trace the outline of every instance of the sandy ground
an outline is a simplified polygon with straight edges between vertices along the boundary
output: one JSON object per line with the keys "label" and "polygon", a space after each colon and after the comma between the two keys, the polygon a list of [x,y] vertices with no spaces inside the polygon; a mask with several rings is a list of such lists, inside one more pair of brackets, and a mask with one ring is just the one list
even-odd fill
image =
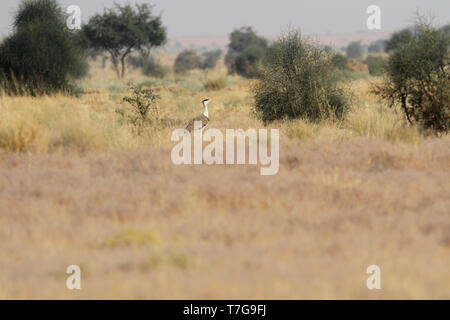
{"label": "sandy ground", "polygon": [[[370,298],[450,298],[450,151],[448,140],[428,139],[418,144],[393,143],[369,138],[337,139],[318,139],[295,145],[281,145],[280,170],[276,176],[260,176],[258,166],[242,165],[208,165],[174,166],[170,159],[170,148],[157,148],[101,153],[56,153],[37,155],[0,153],[0,298],[70,298],[150,298],[227,299]],[[66,287],[66,268],[74,263],[82,269],[82,289],[70,291]],[[381,268],[381,290],[368,290],[366,268],[374,264]]]}

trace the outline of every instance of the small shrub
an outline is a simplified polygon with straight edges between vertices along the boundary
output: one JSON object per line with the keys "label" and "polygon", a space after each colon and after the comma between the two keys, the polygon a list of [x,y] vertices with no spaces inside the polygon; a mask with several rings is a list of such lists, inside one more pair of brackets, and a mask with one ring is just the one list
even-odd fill
{"label": "small shrub", "polygon": [[160,120],[159,109],[155,101],[161,97],[154,93],[153,89],[141,89],[137,87],[131,87],[132,95],[127,97],[123,97],[123,101],[128,102],[132,107],[132,113],[128,115],[124,113],[123,114],[128,120],[137,130],[138,135],[142,134],[144,128],[148,125],[154,124]]}
{"label": "small shrub", "polygon": [[201,58],[195,51],[191,50],[183,50],[177,57],[175,61],[174,67],[174,71],[177,73],[184,73],[191,70],[199,68],[201,64],[202,60]]}
{"label": "small shrub", "polygon": [[209,91],[220,90],[224,89],[227,85],[227,81],[225,77],[218,77],[220,78],[211,79],[207,80],[204,84],[204,89]]}
{"label": "small shrub", "polygon": [[338,87],[330,55],[321,48],[307,41],[303,40],[298,32],[292,32],[282,37],[274,44],[270,48],[259,77],[259,81],[253,88],[255,101],[254,110],[259,118],[266,122],[287,118],[294,119],[300,118],[315,122],[327,119],[343,119],[348,108],[347,97],[342,89]]}
{"label": "small shrub", "polygon": [[358,41],[356,42],[352,42],[348,45],[346,49],[346,53],[348,58],[361,58],[363,54],[363,48],[360,42]]}
{"label": "small shrub", "polygon": [[364,62],[368,67],[369,73],[374,76],[378,76],[383,74],[386,63],[386,60],[381,57],[369,55],[364,61]]}
{"label": "small shrub", "polygon": [[333,65],[336,69],[342,70],[346,70],[348,69],[347,64],[348,64],[348,60],[347,57],[341,54],[337,53],[331,59],[331,61]]}
{"label": "small shrub", "polygon": [[222,51],[219,49],[211,51],[204,52],[203,54],[203,60],[201,63],[200,68],[203,69],[213,69],[216,65],[222,54]]}

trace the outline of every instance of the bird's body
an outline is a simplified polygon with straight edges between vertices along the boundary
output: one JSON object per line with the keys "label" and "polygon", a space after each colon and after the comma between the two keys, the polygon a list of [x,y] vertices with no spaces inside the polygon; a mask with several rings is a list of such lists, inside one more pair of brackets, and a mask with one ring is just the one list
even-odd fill
{"label": "bird's body", "polygon": [[[204,108],[204,113],[201,115],[191,120],[188,124],[185,129],[186,130],[189,132],[191,132],[195,130],[193,129],[197,129],[201,130],[204,129],[207,125],[209,121],[207,104],[209,103],[209,99],[206,99],[202,101]],[[196,121],[201,122],[201,127],[199,128],[195,127],[195,122],[198,122]]]}

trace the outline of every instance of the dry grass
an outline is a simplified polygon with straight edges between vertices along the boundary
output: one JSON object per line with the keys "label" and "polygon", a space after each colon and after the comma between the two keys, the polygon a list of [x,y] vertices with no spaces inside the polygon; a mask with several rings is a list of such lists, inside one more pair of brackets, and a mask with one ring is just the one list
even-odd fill
{"label": "dry grass", "polygon": [[[124,81],[115,80],[112,73],[96,68],[94,76],[82,83],[85,93],[80,97],[0,98],[0,298],[205,298],[287,298],[450,298],[450,219],[450,159],[449,138],[424,138],[416,129],[406,127],[394,111],[381,106],[367,94],[368,81],[352,81],[355,100],[348,119],[342,123],[311,124],[304,121],[280,122],[270,126],[280,128],[280,170],[276,176],[260,176],[258,166],[175,166],[170,161],[171,131],[202,111],[200,100],[210,97],[210,126],[217,128],[256,128],[264,126],[250,115],[249,81],[227,76],[228,87],[206,93],[203,87],[206,77],[197,71],[184,78],[172,75],[162,80],[145,78],[135,72]],[[130,81],[157,88],[166,122],[143,137],[136,136],[115,110],[127,107],[120,102]],[[82,291],[70,291],[65,288],[66,266],[80,264],[82,271]],[[382,274],[382,290],[367,291],[365,269],[372,264],[380,265]],[[225,75],[222,67],[207,75],[213,79]]]}

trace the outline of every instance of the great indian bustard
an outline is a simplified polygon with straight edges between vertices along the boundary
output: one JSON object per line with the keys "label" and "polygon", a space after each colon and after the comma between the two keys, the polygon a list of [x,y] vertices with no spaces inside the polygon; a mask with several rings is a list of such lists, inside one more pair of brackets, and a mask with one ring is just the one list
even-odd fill
{"label": "great indian bustard", "polygon": [[186,130],[189,132],[191,132],[194,130],[194,125],[196,121],[202,122],[201,123],[201,127],[199,128],[195,128],[196,129],[200,129],[200,130],[204,129],[207,125],[209,121],[208,114],[208,108],[207,106],[210,100],[211,99],[204,99],[202,102],[204,107],[204,111],[203,114],[191,120],[188,124],[185,129]]}

